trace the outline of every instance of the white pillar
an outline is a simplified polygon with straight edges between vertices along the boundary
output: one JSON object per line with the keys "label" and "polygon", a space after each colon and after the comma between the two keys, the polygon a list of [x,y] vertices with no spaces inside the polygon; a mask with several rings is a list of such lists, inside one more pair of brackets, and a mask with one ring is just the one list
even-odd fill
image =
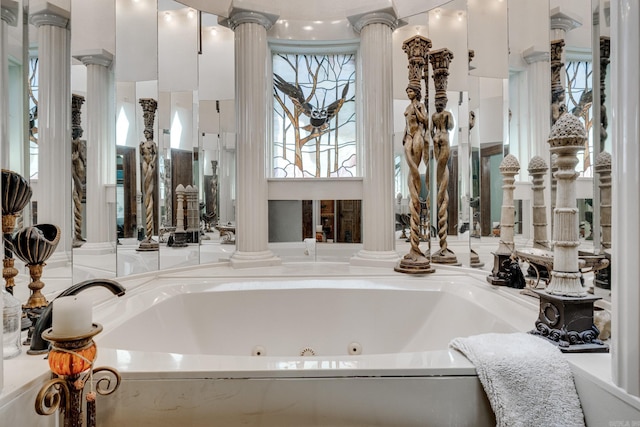
{"label": "white pillar", "polygon": [[10,153],[9,128],[8,124],[9,118],[9,106],[8,102],[9,98],[8,57],[8,26],[16,26],[18,14],[18,3],[14,1],[8,1],[2,0],[0,28],[1,32],[0,36],[0,148],[0,163],[3,168],[9,168]]}
{"label": "white pillar", "polygon": [[350,22],[360,34],[361,79],[362,99],[362,142],[360,158],[364,165],[362,213],[362,225],[363,249],[350,260],[352,265],[382,265],[395,266],[400,258],[395,249],[394,174],[393,135],[392,52],[392,33],[399,23],[392,8],[349,17]]}
{"label": "white pillar", "polygon": [[38,214],[38,223],[46,223],[56,225],[62,230],[61,238],[56,250],[56,254],[70,254],[73,225],[71,183],[71,104],[70,71],[71,61],[70,48],[69,11],[47,2],[41,4],[41,8],[31,9],[30,22],[37,27],[38,37],[39,77],[38,100]]}
{"label": "white pillar", "polygon": [[268,188],[266,178],[266,145],[270,139],[267,134],[269,113],[272,103],[272,77],[266,31],[278,19],[276,15],[232,7],[228,20],[224,21],[235,33],[235,87],[237,134],[236,143],[236,250],[230,259],[232,267],[249,267],[275,265],[281,264],[281,260],[268,249]]}
{"label": "white pillar", "polygon": [[613,369],[612,376],[615,384],[634,396],[640,396],[640,359],[638,353],[640,342],[640,287],[638,283],[638,266],[640,262],[640,191],[640,147],[637,142],[640,137],[640,113],[637,106],[640,101],[640,82],[636,74],[640,66],[640,3],[635,0],[611,1],[611,54],[612,112],[611,119],[613,161],[612,174],[613,187],[612,218],[612,342],[611,348]]}
{"label": "white pillar", "polygon": [[108,210],[112,208],[107,199],[107,187],[115,183],[115,145],[113,129],[115,121],[114,106],[114,88],[112,74],[110,66],[114,57],[109,51],[99,50],[84,52],[73,56],[87,66],[86,123],[87,158],[86,209],[85,213],[87,246],[108,242],[115,240],[115,229],[109,221],[111,217]]}

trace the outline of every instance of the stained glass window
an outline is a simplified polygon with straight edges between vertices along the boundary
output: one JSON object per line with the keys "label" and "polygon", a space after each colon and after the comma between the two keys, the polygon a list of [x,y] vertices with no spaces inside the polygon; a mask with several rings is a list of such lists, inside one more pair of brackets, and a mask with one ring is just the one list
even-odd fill
{"label": "stained glass window", "polygon": [[355,54],[345,54],[325,55],[275,53],[273,58],[274,98],[273,131],[273,176],[278,178],[325,177],[350,177],[357,176],[356,117],[354,96],[356,87],[355,80],[356,71]]}

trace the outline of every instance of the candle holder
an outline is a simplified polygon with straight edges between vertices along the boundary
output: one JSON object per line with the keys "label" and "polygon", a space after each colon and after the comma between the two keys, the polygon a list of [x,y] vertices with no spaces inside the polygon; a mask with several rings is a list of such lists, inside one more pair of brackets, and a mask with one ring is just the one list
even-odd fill
{"label": "candle holder", "polygon": [[[48,357],[50,368],[52,372],[52,378],[43,385],[36,398],[35,409],[39,415],[50,415],[61,409],[64,416],[64,427],[96,427],[96,394],[109,395],[117,390],[121,382],[121,377],[116,369],[109,367],[92,368],[98,351],[93,337],[102,331],[102,325],[93,322],[91,331],[81,335],[71,337],[54,334],[52,327],[41,334],[43,338],[53,344]],[[86,424],[83,424],[82,413],[82,399],[87,381],[91,386],[91,390],[86,393]]]}

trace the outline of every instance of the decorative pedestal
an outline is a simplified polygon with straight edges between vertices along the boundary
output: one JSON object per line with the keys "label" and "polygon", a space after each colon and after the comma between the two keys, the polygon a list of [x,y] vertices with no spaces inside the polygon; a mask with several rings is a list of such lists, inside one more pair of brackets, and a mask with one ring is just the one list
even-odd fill
{"label": "decorative pedestal", "polygon": [[556,345],[563,352],[571,353],[576,352],[609,352],[609,347],[598,339],[599,331],[594,324],[594,303],[601,298],[595,296],[579,297],[556,296],[543,291],[533,290],[540,298],[540,308],[539,317],[535,324],[535,330],[529,332],[545,338]]}
{"label": "decorative pedestal", "polygon": [[520,168],[518,161],[512,154],[505,156],[500,165],[500,171],[503,176],[503,201],[501,213],[500,230],[500,240],[498,250],[493,253],[494,257],[494,265],[491,275],[487,276],[487,281],[493,285],[504,285],[509,286],[513,279],[510,269],[512,262],[511,257],[514,253],[515,248],[514,239],[514,232],[515,210],[514,204],[515,176],[518,172]]}
{"label": "decorative pedestal", "polygon": [[594,281],[594,285],[599,288],[607,290],[611,290],[611,253],[607,249],[603,256],[609,261],[609,265],[606,268],[596,271]]}
{"label": "decorative pedestal", "polygon": [[508,272],[507,268],[511,261],[510,260],[511,254],[500,254],[493,252],[494,258],[494,264],[491,275],[487,276],[487,280],[491,285],[507,286],[509,283]]}

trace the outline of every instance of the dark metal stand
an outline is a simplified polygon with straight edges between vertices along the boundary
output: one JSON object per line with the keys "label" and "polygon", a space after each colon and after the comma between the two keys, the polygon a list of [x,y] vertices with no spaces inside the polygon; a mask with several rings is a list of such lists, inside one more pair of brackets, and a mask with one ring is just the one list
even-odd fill
{"label": "dark metal stand", "polygon": [[594,352],[609,352],[609,346],[598,339],[599,331],[594,324],[593,314],[594,310],[594,302],[602,298],[590,295],[582,297],[572,297],[552,295],[543,290],[532,290],[540,297],[540,308],[539,317],[535,324],[535,330],[530,331],[531,334],[538,335],[557,345],[562,352],[571,353]]}

